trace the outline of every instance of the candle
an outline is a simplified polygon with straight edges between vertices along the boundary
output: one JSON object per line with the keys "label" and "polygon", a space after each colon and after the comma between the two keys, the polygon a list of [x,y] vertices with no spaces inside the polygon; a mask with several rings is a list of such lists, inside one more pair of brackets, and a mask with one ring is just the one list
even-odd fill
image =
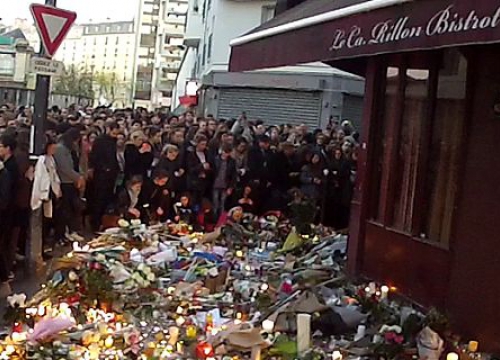
{"label": "candle", "polygon": [[236,251],[236,256],[240,258],[244,257],[243,256],[243,251],[239,250]]}
{"label": "candle", "polygon": [[447,354],[446,360],[459,360],[459,355],[456,353],[452,352]]}
{"label": "candle", "polygon": [[357,333],[356,334],[354,340],[357,341],[365,337],[366,330],[366,326],[364,325],[359,325],[357,329]]}
{"label": "candle", "polygon": [[107,348],[111,348],[113,345],[114,341],[112,336],[108,336],[105,341],[105,347]]}
{"label": "candle", "polygon": [[471,352],[477,352],[478,350],[478,345],[479,345],[477,341],[470,341],[468,345],[468,351]]}
{"label": "candle", "polygon": [[262,322],[262,327],[263,331],[268,332],[268,333],[273,331],[275,325],[273,321],[267,319]]}
{"label": "candle", "polygon": [[[298,354],[302,354],[310,348],[311,342],[311,314],[297,314],[297,344]],[[447,359],[450,360],[452,359]]]}
{"label": "candle", "polygon": [[332,356],[332,360],[342,360],[342,353],[340,351],[336,350],[334,352],[333,350]]}
{"label": "candle", "polygon": [[177,342],[179,335],[179,328],[174,326],[173,326],[169,328],[169,334],[170,336],[169,341],[168,343],[173,346],[175,346]]}
{"label": "candle", "polygon": [[252,349],[251,356],[251,360],[261,360],[261,347],[259,346],[254,346]]}
{"label": "candle", "polygon": [[376,283],[374,282],[370,282],[368,286],[369,291],[370,295],[375,294],[376,292]]}
{"label": "candle", "polygon": [[197,335],[197,327],[194,325],[188,325],[186,329],[186,334],[187,338],[193,340],[191,339],[196,339]]}
{"label": "candle", "polygon": [[385,285],[384,284],[381,288],[381,300],[385,300],[388,296],[389,291],[389,287]]}
{"label": "candle", "polygon": [[176,320],[176,324],[179,326],[182,326],[186,321],[184,317],[183,316],[179,316]]}

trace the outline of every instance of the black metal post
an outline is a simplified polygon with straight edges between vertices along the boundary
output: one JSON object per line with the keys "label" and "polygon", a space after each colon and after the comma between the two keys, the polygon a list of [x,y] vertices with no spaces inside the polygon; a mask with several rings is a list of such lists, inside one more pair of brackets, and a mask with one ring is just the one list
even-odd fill
{"label": "black metal post", "polygon": [[[35,132],[34,137],[34,155],[42,155],[46,140],[45,134],[46,130],[47,112],[50,87],[50,76],[37,75],[37,79],[35,91],[34,112],[34,119],[33,123]],[[26,269],[28,273],[38,273],[43,271],[43,218],[42,209],[31,212],[29,238],[26,244]],[[45,0],[45,4],[51,6],[56,6],[56,0]],[[45,55],[45,48],[42,46],[39,53],[40,57]]]}
{"label": "black metal post", "polygon": [[[46,120],[50,88],[50,76],[41,75],[37,75],[36,87],[35,90],[34,113],[34,119],[33,123],[35,127],[34,146],[35,155],[41,155],[45,145]],[[45,0],[45,4],[49,6],[56,6],[56,0]],[[42,57],[45,55],[45,48],[42,46],[38,55]]]}

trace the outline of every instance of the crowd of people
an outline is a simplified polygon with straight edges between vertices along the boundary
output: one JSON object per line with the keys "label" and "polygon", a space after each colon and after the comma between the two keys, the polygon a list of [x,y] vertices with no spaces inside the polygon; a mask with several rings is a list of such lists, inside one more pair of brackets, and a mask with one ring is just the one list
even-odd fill
{"label": "crowd of people", "polygon": [[15,262],[22,260],[26,245],[31,211],[39,211],[43,214],[45,255],[50,257],[50,249],[58,242],[81,241],[86,228],[96,231],[115,226],[119,218],[138,219],[145,223],[172,221],[185,223],[208,232],[229,209],[239,206],[246,212],[261,214],[271,210],[285,212],[290,201],[300,195],[314,204],[317,211],[315,221],[340,229],[348,227],[349,208],[356,169],[358,135],[348,120],[338,123],[331,121],[326,129],[310,129],[305,125],[268,125],[259,120],[248,119],[244,112],[236,119],[217,119],[210,115],[201,118],[191,110],[180,116],[152,113],[144,109],[76,108],[61,109],[54,107],[49,110],[46,125],[46,144],[43,154],[33,166],[29,158],[32,113],[28,108],[0,107],[0,230],[0,243],[4,250],[0,259],[0,280],[4,286],[14,275]]}

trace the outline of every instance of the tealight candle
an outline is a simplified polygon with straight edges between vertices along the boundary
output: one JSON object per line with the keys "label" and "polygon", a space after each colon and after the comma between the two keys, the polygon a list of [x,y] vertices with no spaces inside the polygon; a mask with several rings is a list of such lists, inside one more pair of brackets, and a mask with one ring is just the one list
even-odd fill
{"label": "tealight candle", "polygon": [[334,352],[333,350],[332,356],[332,360],[342,360],[342,353],[340,351],[336,350]]}
{"label": "tealight candle", "polygon": [[452,352],[447,354],[446,360],[459,360],[459,355],[456,353]]}
{"label": "tealight candle", "polygon": [[236,256],[240,258],[244,257],[243,256],[243,251],[241,250],[237,250],[236,252]]}
{"label": "tealight candle", "polygon": [[478,350],[479,343],[476,341],[470,341],[468,344],[468,351],[471,352],[477,352]]}
{"label": "tealight candle", "polygon": [[108,336],[105,340],[105,347],[107,348],[111,348],[113,346],[114,340],[112,336]]}
{"label": "tealight candle", "polygon": [[196,339],[197,335],[197,329],[195,325],[188,325],[186,329],[186,335],[188,339]]}

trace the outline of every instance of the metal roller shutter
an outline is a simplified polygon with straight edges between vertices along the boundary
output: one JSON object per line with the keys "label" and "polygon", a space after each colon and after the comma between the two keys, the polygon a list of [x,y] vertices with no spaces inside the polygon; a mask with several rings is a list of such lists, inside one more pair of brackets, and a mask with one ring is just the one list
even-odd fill
{"label": "metal roller shutter", "polygon": [[244,110],[249,119],[258,119],[262,120],[267,124],[306,124],[311,127],[316,127],[320,124],[321,102],[321,92],[291,91],[293,90],[273,89],[237,88],[222,88],[219,93],[218,110],[218,117],[227,119],[239,117]]}
{"label": "metal roller shutter", "polygon": [[344,94],[342,110],[342,115],[341,120],[349,120],[353,125],[357,131],[361,130],[362,119],[363,107],[363,102],[364,100],[362,96],[351,95],[349,94]]}

